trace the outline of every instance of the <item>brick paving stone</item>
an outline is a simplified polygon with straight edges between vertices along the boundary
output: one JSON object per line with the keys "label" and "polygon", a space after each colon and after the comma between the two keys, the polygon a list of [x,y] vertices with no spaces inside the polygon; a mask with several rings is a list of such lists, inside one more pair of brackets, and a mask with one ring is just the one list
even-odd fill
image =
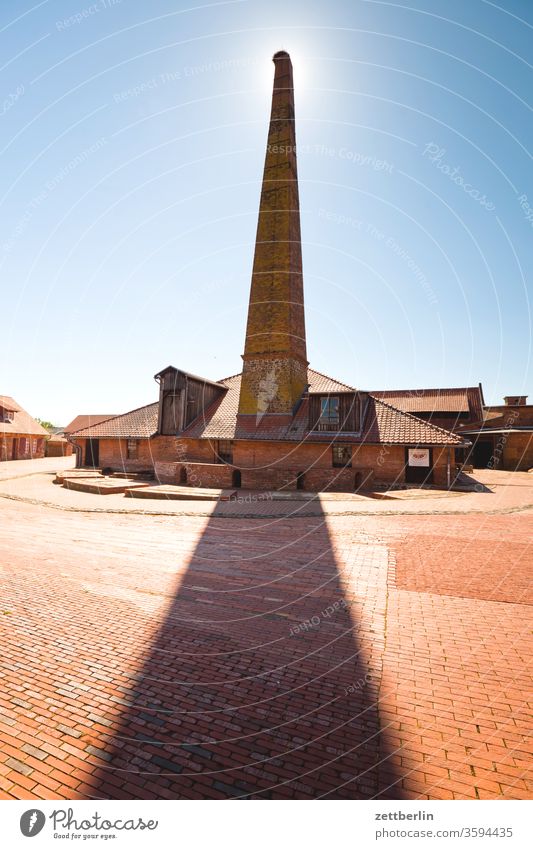
{"label": "brick paving stone", "polygon": [[530,552],[532,523],[533,483],[507,476],[506,492],[494,493],[504,513],[471,515],[483,494],[455,498],[453,515],[441,509],[429,516],[409,502],[407,514],[390,515],[379,501],[372,515],[343,515],[337,501],[302,518],[266,510],[262,519],[231,518],[222,504],[203,515],[73,512],[3,498],[0,537],[1,636],[0,789],[1,798],[532,798],[531,752],[528,748],[531,638]]}

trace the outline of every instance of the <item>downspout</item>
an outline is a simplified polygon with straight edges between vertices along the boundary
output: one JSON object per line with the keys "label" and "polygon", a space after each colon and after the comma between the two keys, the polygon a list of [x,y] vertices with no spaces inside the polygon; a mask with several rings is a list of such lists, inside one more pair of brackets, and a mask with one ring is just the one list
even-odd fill
{"label": "downspout", "polygon": [[153,377],[159,387],[158,412],[158,420],[157,433],[153,435],[159,436],[161,434],[162,424],[162,384],[160,376],[158,374]]}
{"label": "downspout", "polygon": [[77,469],[82,468],[82,447],[72,440],[68,434],[65,434],[65,437],[68,443],[73,446],[76,457],[76,464],[75,468]]}

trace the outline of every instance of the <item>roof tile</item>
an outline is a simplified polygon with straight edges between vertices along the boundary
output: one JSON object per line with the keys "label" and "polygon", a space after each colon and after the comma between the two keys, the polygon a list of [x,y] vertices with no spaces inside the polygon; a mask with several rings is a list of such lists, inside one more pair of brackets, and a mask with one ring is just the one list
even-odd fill
{"label": "roof tile", "polygon": [[158,421],[158,403],[156,402],[121,415],[115,416],[95,425],[69,433],[71,437],[106,438],[126,439],[131,438],[148,438],[156,433]]}
{"label": "roof tile", "polygon": [[79,430],[84,429],[108,420],[117,416],[117,414],[109,414],[81,414],[75,417],[68,425],[63,428],[63,432],[69,434]]}
{"label": "roof tile", "polygon": [[[331,442],[332,434],[308,430],[308,399],[304,398],[295,416],[264,415],[239,417],[238,411],[241,377],[238,373],[219,382],[229,390],[214,400],[194,422],[182,433],[183,437],[197,439],[260,439],[265,440]],[[335,437],[345,442],[378,444],[443,445],[463,445],[463,440],[452,433],[399,409],[374,395],[369,394],[363,430],[359,433],[338,432]],[[154,403],[122,415],[113,417],[92,427],[79,430],[71,435],[77,437],[110,438],[148,438],[156,434],[158,421],[158,403]],[[309,368],[308,376],[310,394],[357,391],[346,385]]]}

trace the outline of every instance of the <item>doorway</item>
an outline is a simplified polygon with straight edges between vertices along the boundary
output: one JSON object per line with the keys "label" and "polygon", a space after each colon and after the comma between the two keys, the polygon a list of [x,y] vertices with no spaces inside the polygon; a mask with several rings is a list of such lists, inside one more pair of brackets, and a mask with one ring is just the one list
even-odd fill
{"label": "doorway", "polygon": [[17,457],[18,444],[18,440],[17,438],[13,438],[12,443],[12,452],[11,459],[16,461]]}
{"label": "doorway", "polygon": [[85,466],[89,466],[95,468],[99,466],[99,441],[96,439],[87,439],[86,443],[85,456]]}
{"label": "doorway", "polygon": [[232,487],[236,488],[240,488],[241,486],[241,471],[237,469],[234,469],[232,473]]}
{"label": "doorway", "polygon": [[432,448],[406,448],[405,457],[406,462],[405,471],[405,483],[428,484],[433,484],[433,463]]}

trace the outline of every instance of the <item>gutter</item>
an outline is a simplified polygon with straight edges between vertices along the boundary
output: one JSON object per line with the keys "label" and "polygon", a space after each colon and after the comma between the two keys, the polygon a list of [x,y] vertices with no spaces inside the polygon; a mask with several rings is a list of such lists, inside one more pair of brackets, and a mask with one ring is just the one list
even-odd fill
{"label": "gutter", "polygon": [[71,439],[70,434],[65,433],[66,442],[73,446],[76,457],[76,464],[75,468],[77,469],[82,468],[82,447],[75,442]]}

